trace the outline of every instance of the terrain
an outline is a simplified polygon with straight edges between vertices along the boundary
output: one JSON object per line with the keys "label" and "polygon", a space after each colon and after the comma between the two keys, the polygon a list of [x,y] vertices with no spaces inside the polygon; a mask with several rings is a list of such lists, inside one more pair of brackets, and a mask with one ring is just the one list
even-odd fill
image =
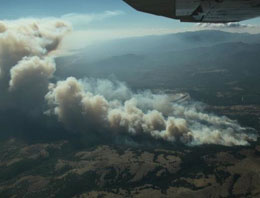
{"label": "terrain", "polygon": [[260,197],[260,147],[256,145],[248,147],[241,147],[227,148],[215,146],[203,146],[194,148],[184,147],[180,148],[163,146],[159,148],[139,147],[128,147],[121,145],[101,145],[90,148],[73,150],[70,143],[65,141],[48,144],[37,144],[29,145],[19,142],[13,138],[1,145],[1,169],[0,176],[1,180],[0,197],[59,197],[63,198],[70,197],[147,197],[196,197]]}
{"label": "terrain", "polygon": [[[0,118],[0,130],[7,132],[0,134],[0,198],[43,198],[47,197],[60,198],[118,198],[129,197],[137,198],[200,197],[231,198],[260,197],[260,139],[246,146],[233,146],[229,147],[217,145],[188,146],[183,144],[172,143],[156,140],[149,140],[145,141],[136,137],[119,141],[106,137],[91,137],[81,134],[73,134],[55,122],[55,127],[50,130],[49,126],[54,124],[47,118],[43,117],[44,122],[39,123],[37,118],[31,119],[31,123],[25,123],[17,111],[11,122],[7,119],[10,112],[4,112]],[[154,93],[164,93],[168,94],[185,93],[183,100],[205,102],[205,111],[237,120],[241,126],[253,128],[259,135],[260,131],[260,69],[259,65],[260,35],[240,34],[215,31],[201,31],[174,34],[170,35],[124,39],[112,41],[95,46],[91,46],[73,55],[57,58],[57,71],[53,81],[72,76],[79,78],[103,78],[124,81],[130,87],[136,91],[149,89]],[[12,125],[21,126],[19,131],[14,131]]]}

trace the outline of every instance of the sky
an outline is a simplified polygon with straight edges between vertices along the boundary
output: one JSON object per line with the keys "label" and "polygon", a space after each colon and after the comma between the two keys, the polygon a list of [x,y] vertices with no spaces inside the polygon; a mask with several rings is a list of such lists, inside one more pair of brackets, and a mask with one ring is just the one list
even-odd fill
{"label": "sky", "polygon": [[[0,19],[13,19],[23,17],[42,17],[53,16],[58,17],[70,13],[78,13],[82,14],[97,13],[101,13],[105,11],[112,11],[119,10],[125,12],[126,16],[122,17],[121,20],[117,20],[118,23],[125,23],[126,26],[129,22],[132,26],[132,21],[138,24],[146,23],[145,25],[156,25],[159,20],[162,26],[170,24],[178,24],[170,19],[165,19],[156,17],[152,17],[146,14],[137,12],[121,0],[58,0],[5,0],[1,0],[1,6]],[[251,20],[251,22],[256,23],[260,23],[260,19],[255,20]],[[127,22],[122,20],[127,19]]]}
{"label": "sky", "polygon": [[136,11],[121,0],[60,0],[46,0],[42,1],[28,0],[2,0],[1,6],[0,19],[14,19],[24,17],[59,17],[70,13],[79,14],[99,14],[103,13],[107,11],[119,11],[123,13],[121,16],[109,21],[109,23],[102,23],[103,26],[107,27],[111,27],[115,25],[120,26],[128,27],[132,26],[137,27],[168,27],[168,25],[174,25],[179,24],[179,26],[183,26],[179,22],[161,17],[157,17]]}
{"label": "sky", "polygon": [[[0,20],[12,20],[22,18],[41,18],[52,17],[59,18],[71,22],[74,31],[64,42],[65,48],[83,48],[87,45],[90,45],[98,41],[109,39],[123,38],[127,37],[151,35],[164,34],[179,32],[196,30],[197,28],[196,24],[192,23],[182,23],[177,20],[152,15],[136,11],[121,0],[41,0],[1,0],[0,16]],[[243,22],[243,24],[260,24],[260,19],[254,19]],[[85,41],[81,40],[86,37]]]}

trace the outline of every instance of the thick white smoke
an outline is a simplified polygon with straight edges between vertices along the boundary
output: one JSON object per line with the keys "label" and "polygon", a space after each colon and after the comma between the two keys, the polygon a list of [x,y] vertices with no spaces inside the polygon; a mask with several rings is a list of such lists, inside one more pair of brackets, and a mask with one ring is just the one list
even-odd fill
{"label": "thick white smoke", "polygon": [[82,81],[71,77],[64,81],[60,81],[56,84],[52,84],[49,88],[49,92],[45,97],[51,107],[49,112],[57,115],[60,121],[70,128],[85,131],[92,128],[105,128],[109,131],[118,132],[127,132],[133,135],[146,134],[152,137],[172,142],[179,141],[189,145],[212,144],[217,144],[229,146],[236,145],[247,145],[251,141],[256,141],[257,135],[244,133],[246,129],[240,127],[238,123],[225,117],[220,117],[203,113],[201,105],[176,103],[172,101],[170,96],[161,94],[154,94],[147,92],[136,94],[132,93],[124,84],[101,80],[86,80]]}
{"label": "thick white smoke", "polygon": [[1,94],[0,96],[1,108],[6,108],[12,106],[21,107],[25,106],[26,108],[37,107],[40,103],[44,102],[44,96],[48,90],[49,79],[52,77],[56,69],[54,58],[50,53],[58,48],[62,39],[69,30],[70,32],[70,26],[63,21],[50,19],[23,19],[25,20],[5,21],[0,21],[0,88]]}
{"label": "thick white smoke", "polygon": [[19,61],[18,64],[13,67],[10,71],[10,76],[9,87],[10,91],[14,91],[23,87],[26,89],[34,82],[33,86],[38,85],[37,87],[42,86],[43,86],[43,89],[47,84],[47,88],[49,83],[48,79],[52,77],[52,76],[55,71],[55,64],[53,59],[49,58],[40,58],[36,56],[32,56],[34,57],[26,57],[22,59],[24,60]]}

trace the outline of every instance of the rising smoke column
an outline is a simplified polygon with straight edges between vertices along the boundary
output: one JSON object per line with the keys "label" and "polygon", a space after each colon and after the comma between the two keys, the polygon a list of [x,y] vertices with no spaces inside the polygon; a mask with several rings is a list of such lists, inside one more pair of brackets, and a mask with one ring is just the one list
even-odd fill
{"label": "rising smoke column", "polygon": [[118,131],[117,135],[123,132],[132,135],[136,135],[145,134],[157,139],[162,139],[171,142],[179,141],[189,145],[212,144],[216,144],[229,146],[236,145],[247,145],[251,141],[255,141],[258,137],[253,134],[247,134],[244,128],[240,127],[238,123],[225,117],[220,117],[203,113],[201,105],[195,104],[183,104],[171,102],[169,95],[159,94],[153,94],[148,91],[141,93],[135,94],[123,84],[118,82],[115,84],[107,80],[99,80],[87,79],[83,81],[70,77],[65,80],[50,85],[49,92],[45,97],[50,107],[48,113],[57,115],[58,119],[68,127],[76,131],[87,132],[92,131],[88,129],[98,129],[102,128],[114,133]]}
{"label": "rising smoke column", "polygon": [[25,20],[5,21],[0,21],[0,93],[1,91],[0,100],[0,109],[7,108],[16,108],[23,109],[26,111],[30,111],[30,109],[37,108],[44,103],[44,96],[48,90],[49,79],[52,77],[56,69],[54,57],[50,54],[58,48],[62,39],[66,33],[70,31],[70,26],[63,21],[51,19],[23,19]]}

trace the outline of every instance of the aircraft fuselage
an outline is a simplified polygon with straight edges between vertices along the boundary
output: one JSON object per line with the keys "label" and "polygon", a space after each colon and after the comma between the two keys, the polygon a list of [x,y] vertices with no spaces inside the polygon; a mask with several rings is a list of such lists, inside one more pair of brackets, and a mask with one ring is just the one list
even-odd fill
{"label": "aircraft fuselage", "polygon": [[260,16],[260,0],[123,0],[137,10],[144,12],[167,17],[179,20],[185,22],[200,22],[219,23],[236,22]]}

